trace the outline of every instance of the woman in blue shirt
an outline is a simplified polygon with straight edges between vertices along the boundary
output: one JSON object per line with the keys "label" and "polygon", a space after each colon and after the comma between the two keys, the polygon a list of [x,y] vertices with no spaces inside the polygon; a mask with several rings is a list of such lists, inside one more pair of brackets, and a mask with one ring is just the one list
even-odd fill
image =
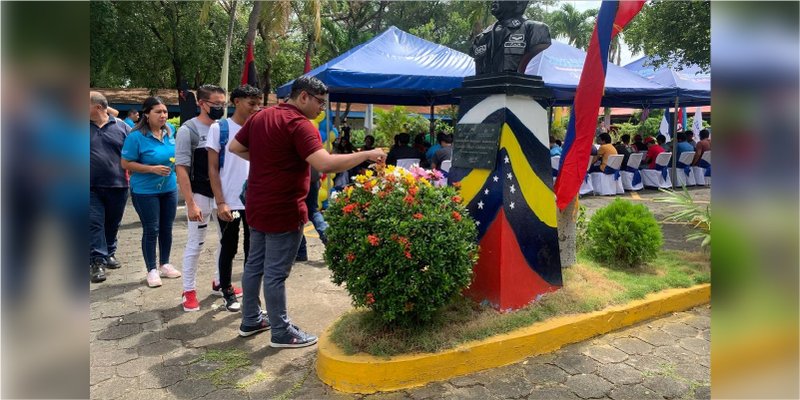
{"label": "woman in blue shirt", "polygon": [[[174,166],[175,154],[175,130],[167,121],[167,107],[159,97],[148,97],[144,102],[139,121],[125,140],[122,151],[121,166],[131,172],[130,183],[132,202],[140,218],[143,230],[142,241],[142,250],[147,270],[147,282],[150,287],[161,287],[161,277],[178,278],[182,274],[169,263],[172,240],[172,229],[177,207],[177,184]],[[159,266],[156,265],[156,241],[159,248]]]}

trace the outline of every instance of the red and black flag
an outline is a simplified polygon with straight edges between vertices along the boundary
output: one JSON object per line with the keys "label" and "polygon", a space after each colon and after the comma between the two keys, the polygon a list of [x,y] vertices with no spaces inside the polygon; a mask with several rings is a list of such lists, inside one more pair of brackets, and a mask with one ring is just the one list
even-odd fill
{"label": "red and black flag", "polygon": [[255,65],[254,61],[253,44],[254,43],[250,42],[247,47],[245,62],[242,73],[241,82],[242,85],[247,84],[257,88],[260,88]]}

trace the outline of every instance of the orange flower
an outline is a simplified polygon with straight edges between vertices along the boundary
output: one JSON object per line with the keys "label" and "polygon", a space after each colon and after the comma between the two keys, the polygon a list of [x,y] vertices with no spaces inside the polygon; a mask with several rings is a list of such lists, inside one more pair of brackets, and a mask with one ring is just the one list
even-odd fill
{"label": "orange flower", "polygon": [[343,207],[343,210],[344,214],[349,214],[353,212],[357,205],[358,204],[352,203]]}
{"label": "orange flower", "polygon": [[422,213],[417,213],[413,215],[414,218],[420,220],[424,218],[422,217],[424,217]]}
{"label": "orange flower", "polygon": [[354,254],[352,253],[348,253],[346,257],[347,261],[349,262],[353,262],[355,259],[356,258]]}
{"label": "orange flower", "polygon": [[408,193],[412,196],[416,196],[416,195],[418,192],[418,188],[419,187],[413,186],[408,189]]}
{"label": "orange flower", "polygon": [[368,239],[369,243],[373,246],[377,246],[380,244],[380,240],[378,236],[371,234],[369,236],[368,234]]}
{"label": "orange flower", "polygon": [[367,293],[366,296],[366,304],[369,305],[370,305],[376,302],[372,293]]}
{"label": "orange flower", "polygon": [[452,213],[452,217],[458,222],[460,222],[462,219],[462,217],[460,213],[456,211],[453,211]]}
{"label": "orange flower", "polygon": [[413,196],[411,195],[406,195],[403,200],[408,204],[410,205],[414,203],[415,200]]}
{"label": "orange flower", "polygon": [[458,182],[453,182],[451,185],[454,187],[458,189],[461,188],[461,183],[460,181]]}
{"label": "orange flower", "polygon": [[410,252],[409,251],[405,251],[404,254],[407,259],[412,259],[412,256]]}
{"label": "orange flower", "polygon": [[452,197],[452,201],[456,203],[461,203],[462,199],[461,197],[456,195]]}

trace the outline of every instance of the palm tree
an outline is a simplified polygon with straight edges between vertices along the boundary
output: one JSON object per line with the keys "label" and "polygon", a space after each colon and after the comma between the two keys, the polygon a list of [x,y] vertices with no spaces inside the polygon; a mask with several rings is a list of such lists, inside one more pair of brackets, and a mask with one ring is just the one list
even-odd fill
{"label": "palm tree", "polygon": [[594,26],[594,18],[597,14],[598,10],[592,9],[580,12],[571,3],[563,3],[560,8],[554,11],[549,14],[547,20],[551,33],[555,37],[563,37],[568,40],[568,44],[585,50],[588,46]]}
{"label": "palm tree", "polygon": [[272,87],[271,82],[271,54],[275,54],[278,46],[278,41],[286,36],[289,27],[291,8],[291,0],[263,1],[257,0],[253,2],[253,7],[248,18],[248,30],[245,39],[245,45],[252,43],[255,39],[256,33],[260,35],[266,46],[269,51],[266,63],[264,67],[262,84],[266,99]]}

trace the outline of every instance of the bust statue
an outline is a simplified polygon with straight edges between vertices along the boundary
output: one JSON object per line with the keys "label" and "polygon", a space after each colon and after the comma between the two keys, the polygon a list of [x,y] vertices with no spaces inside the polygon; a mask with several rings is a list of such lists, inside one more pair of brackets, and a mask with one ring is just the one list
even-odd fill
{"label": "bust statue", "polygon": [[486,74],[502,72],[516,72],[523,73],[529,61],[536,55],[550,46],[551,40],[548,26],[543,23],[526,19],[523,15],[529,1],[502,1],[496,0],[491,2],[491,12],[498,20],[475,37],[469,53],[475,59],[476,76]]}

